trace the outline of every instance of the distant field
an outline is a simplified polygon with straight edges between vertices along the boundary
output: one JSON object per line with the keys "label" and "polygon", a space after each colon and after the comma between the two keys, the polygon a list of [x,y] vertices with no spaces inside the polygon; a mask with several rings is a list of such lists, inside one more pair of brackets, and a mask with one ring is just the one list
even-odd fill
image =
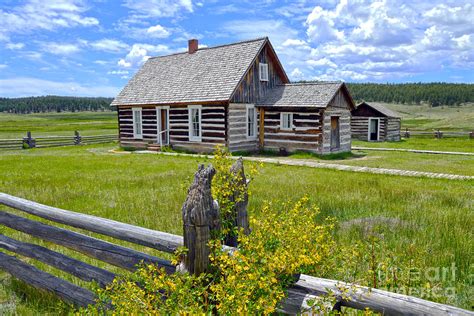
{"label": "distant field", "polygon": [[[353,245],[357,242],[369,242],[368,227],[373,227],[382,240],[375,255],[378,262],[388,262],[402,273],[413,268],[422,270],[449,267],[454,263],[457,269],[455,279],[443,279],[430,284],[434,289],[455,288],[455,296],[449,299],[433,298],[439,301],[471,309],[472,287],[469,277],[473,260],[472,246],[474,219],[472,211],[472,192],[474,181],[446,180],[380,175],[266,164],[259,175],[251,182],[250,213],[254,216],[266,216],[260,211],[264,201],[278,202],[298,199],[306,195],[321,208],[322,216],[335,216],[341,224],[337,231],[337,238],[343,245]],[[177,234],[182,232],[180,210],[198,163],[209,163],[209,159],[135,154],[119,155],[107,153],[116,145],[87,146],[10,151],[0,154],[0,191],[30,199],[47,204]],[[0,305],[12,303],[12,314],[62,314],[64,308],[49,297],[35,292],[0,272]],[[370,254],[364,252],[349,266],[340,267],[341,272],[321,276],[354,281],[365,284],[371,281],[367,273],[370,263]],[[34,243],[52,245],[0,226],[0,233]],[[29,260],[41,268],[81,285],[86,285],[82,281],[39,263]],[[70,255],[100,266],[105,264],[60,247],[51,246]],[[423,286],[430,281],[423,278],[413,286]],[[357,222],[368,218],[367,226]]]}
{"label": "distant field", "polygon": [[113,134],[117,134],[117,116],[116,112],[65,112],[61,113],[18,114],[0,113],[0,139],[13,138],[19,138],[24,137],[27,131],[31,131],[33,137],[43,136],[64,135],[73,135],[74,131],[78,131],[83,135]]}
{"label": "distant field", "polygon": [[447,131],[474,130],[474,104],[469,104],[461,106],[441,106],[432,108],[427,105],[413,105],[391,104],[379,103],[401,114],[402,118],[402,129],[431,131],[437,129]]}

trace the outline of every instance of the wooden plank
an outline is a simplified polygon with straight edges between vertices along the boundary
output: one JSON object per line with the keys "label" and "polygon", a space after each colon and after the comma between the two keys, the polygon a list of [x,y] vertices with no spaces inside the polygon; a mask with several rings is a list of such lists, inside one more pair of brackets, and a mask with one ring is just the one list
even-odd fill
{"label": "wooden plank", "polygon": [[136,265],[142,262],[148,263],[152,263],[165,268],[168,273],[172,273],[176,270],[169,261],[145,254],[132,249],[120,246],[94,238],[78,233],[40,223],[8,213],[0,211],[0,223],[11,228],[42,239],[74,250],[89,256],[122,268],[132,271],[136,269]]}
{"label": "wooden plank", "polygon": [[[346,301],[341,301],[341,305],[361,310],[368,308],[373,311],[387,315],[474,315],[474,313],[466,310],[451,306],[432,302],[417,298],[400,294],[350,284],[338,281],[314,277],[302,274],[299,280],[289,291],[290,300],[287,302],[291,305],[286,307],[289,312],[293,311],[296,305],[300,304],[301,308],[300,311],[304,313],[305,308],[308,304],[308,300],[318,296],[326,295],[330,291],[338,297],[341,297],[341,288],[345,288],[349,291],[344,295],[349,295],[350,300]],[[282,305],[285,306],[285,300]]]}
{"label": "wooden plank", "polygon": [[163,232],[148,229],[90,215],[78,213],[49,206],[9,195],[4,193],[0,193],[0,204],[1,204],[53,221],[94,232],[127,241],[153,248],[162,251],[172,253],[184,243],[182,237]]}
{"label": "wooden plank", "polygon": [[15,240],[4,235],[0,234],[0,247],[11,252],[35,259],[66,272],[88,282],[95,281],[102,286],[111,283],[115,277],[115,274],[103,269],[93,266],[72,258],[66,256],[60,253],[53,251],[41,246],[36,245]]}
{"label": "wooden plank", "polygon": [[95,296],[91,291],[87,290],[40,270],[33,266],[29,265],[14,257],[0,252],[0,269],[4,270],[16,278],[40,290],[45,290],[53,293],[62,299],[82,307],[95,303]]}
{"label": "wooden plank", "polygon": [[259,145],[260,149],[263,149],[264,147],[264,140],[265,122],[265,112],[264,108],[260,108],[259,110],[260,114],[259,127]]}

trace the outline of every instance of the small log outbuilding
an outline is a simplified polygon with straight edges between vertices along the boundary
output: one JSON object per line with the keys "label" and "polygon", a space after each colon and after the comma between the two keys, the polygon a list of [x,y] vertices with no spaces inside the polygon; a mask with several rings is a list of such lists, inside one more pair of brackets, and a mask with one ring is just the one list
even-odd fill
{"label": "small log outbuilding", "polygon": [[352,138],[365,141],[400,141],[400,134],[401,120],[400,115],[378,104],[369,104],[365,102],[361,102],[351,113],[352,115],[351,122]]}
{"label": "small log outbuilding", "polygon": [[214,47],[199,48],[197,40],[189,40],[188,52],[150,58],[127,84],[111,104],[118,108],[119,134],[121,146],[159,150],[162,145],[193,152],[212,152],[217,144],[225,146],[231,151],[253,151],[265,149],[284,151],[304,150],[322,154],[351,151],[350,114],[355,105],[345,84],[341,82],[291,83],[267,37]]}

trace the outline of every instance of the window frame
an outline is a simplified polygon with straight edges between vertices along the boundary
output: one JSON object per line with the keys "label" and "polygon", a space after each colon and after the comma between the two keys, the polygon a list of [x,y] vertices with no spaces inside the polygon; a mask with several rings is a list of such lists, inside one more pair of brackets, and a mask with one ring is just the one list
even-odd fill
{"label": "window frame", "polygon": [[[293,121],[293,113],[291,112],[280,112],[280,129],[283,130],[293,130],[294,126]],[[286,114],[287,116],[288,114],[289,118],[290,127],[285,127],[284,124],[284,118]]]}
{"label": "window frame", "polygon": [[[246,107],[246,138],[250,140],[255,140],[257,137],[258,130],[257,126],[257,112],[254,104],[247,104]],[[250,131],[249,126],[250,121],[249,120],[249,111],[252,110],[253,112],[253,120],[254,118],[253,125],[253,134],[251,137],[249,134]]]}
{"label": "window frame", "polygon": [[[188,133],[189,141],[194,142],[202,142],[202,106],[200,105],[189,105],[188,108]],[[194,131],[193,120],[193,115],[192,117],[193,110],[198,110],[199,122],[199,136],[193,135]]]}
{"label": "window frame", "polygon": [[[136,139],[143,139],[143,112],[141,107],[133,107],[132,110],[132,114],[133,134],[133,138]],[[137,119],[135,113],[140,113],[140,123],[139,121],[140,127],[140,133],[138,133],[137,128]]]}
{"label": "window frame", "polygon": [[[268,63],[259,63],[259,77],[260,81],[268,82],[269,80],[269,70]],[[262,69],[263,66],[263,71]]]}

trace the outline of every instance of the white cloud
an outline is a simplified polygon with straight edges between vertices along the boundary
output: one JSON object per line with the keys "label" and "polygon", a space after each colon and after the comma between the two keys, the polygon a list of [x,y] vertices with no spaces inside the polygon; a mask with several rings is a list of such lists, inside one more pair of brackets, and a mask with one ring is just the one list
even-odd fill
{"label": "white cloud", "polygon": [[314,42],[323,43],[334,40],[342,40],[344,37],[344,32],[339,30],[335,26],[335,21],[338,15],[337,10],[334,12],[324,10],[321,6],[316,6],[313,10],[308,16],[306,22],[308,26],[307,33],[308,37],[314,41]]}
{"label": "white cloud", "polygon": [[9,34],[18,33],[24,33],[36,31],[39,29],[46,30],[54,30],[60,28],[68,28],[77,26],[81,26],[85,27],[98,25],[99,21],[93,17],[83,15],[87,9],[82,0],[51,0],[47,1],[39,0],[28,0],[22,5],[14,7],[10,10],[0,9],[0,39],[9,39]]}
{"label": "white cloud", "polygon": [[306,45],[306,42],[302,40],[298,39],[288,39],[282,43],[282,46],[286,47],[289,46],[302,46]]}
{"label": "white cloud", "polygon": [[172,17],[177,15],[183,12],[193,12],[193,6],[191,0],[125,0],[124,6],[128,8],[145,17]]}
{"label": "white cloud", "polygon": [[304,77],[303,71],[302,73],[299,68],[295,68],[290,74],[290,78],[294,81],[302,80]]}
{"label": "white cloud", "polygon": [[108,71],[107,74],[118,75],[128,75],[129,73],[129,71],[125,70],[115,70],[111,71]]}
{"label": "white cloud", "polygon": [[42,49],[45,53],[46,52],[57,55],[68,55],[76,53],[80,51],[80,47],[76,44],[66,43],[47,42],[47,43],[41,43]]}
{"label": "white cloud", "polygon": [[171,52],[170,51],[167,45],[163,45],[138,44],[137,44],[133,44],[128,54],[123,58],[118,61],[117,65],[125,68],[138,67],[151,57],[150,54],[163,54]]}
{"label": "white cloud", "polygon": [[91,47],[96,50],[110,52],[120,52],[125,50],[129,48],[129,45],[121,41],[113,39],[109,39],[105,38],[107,39],[103,39],[89,43],[90,47]]}
{"label": "white cloud", "polygon": [[171,33],[162,26],[158,24],[157,25],[150,27],[146,31],[148,35],[152,36],[150,37],[161,38],[165,38],[169,36],[170,34]]}
{"label": "white cloud", "polygon": [[7,64],[0,64],[0,69],[3,69],[7,67]]}
{"label": "white cloud", "polygon": [[23,43],[8,43],[4,46],[8,49],[13,50],[17,50],[21,49],[25,47],[25,44]]}
{"label": "white cloud", "polygon": [[289,38],[297,38],[298,32],[294,29],[290,27],[282,20],[233,20],[225,23],[221,30],[229,33],[233,36],[244,40],[267,36],[268,36],[275,46],[279,46]]}
{"label": "white cloud", "polygon": [[62,95],[85,96],[104,96],[108,97],[115,96],[120,90],[120,88],[112,86],[90,85],[85,85],[74,82],[63,82],[46,80],[28,77],[16,77],[14,78],[0,79],[0,95],[7,97],[35,96],[46,95]]}
{"label": "white cloud", "polygon": [[[460,0],[450,3],[440,0],[434,0],[430,2],[403,2],[383,0],[362,0],[356,1],[338,0],[333,3],[314,7],[305,22],[307,38],[306,42],[311,48],[311,54],[305,58],[306,66],[300,64],[300,56],[292,60],[304,74],[313,73],[316,79],[375,80],[393,80],[418,74],[440,70],[444,67],[457,66],[472,67],[471,59],[474,46],[473,40],[474,28],[474,6],[470,1]],[[285,49],[292,47],[288,41]],[[313,72],[305,70],[309,67]]]}

